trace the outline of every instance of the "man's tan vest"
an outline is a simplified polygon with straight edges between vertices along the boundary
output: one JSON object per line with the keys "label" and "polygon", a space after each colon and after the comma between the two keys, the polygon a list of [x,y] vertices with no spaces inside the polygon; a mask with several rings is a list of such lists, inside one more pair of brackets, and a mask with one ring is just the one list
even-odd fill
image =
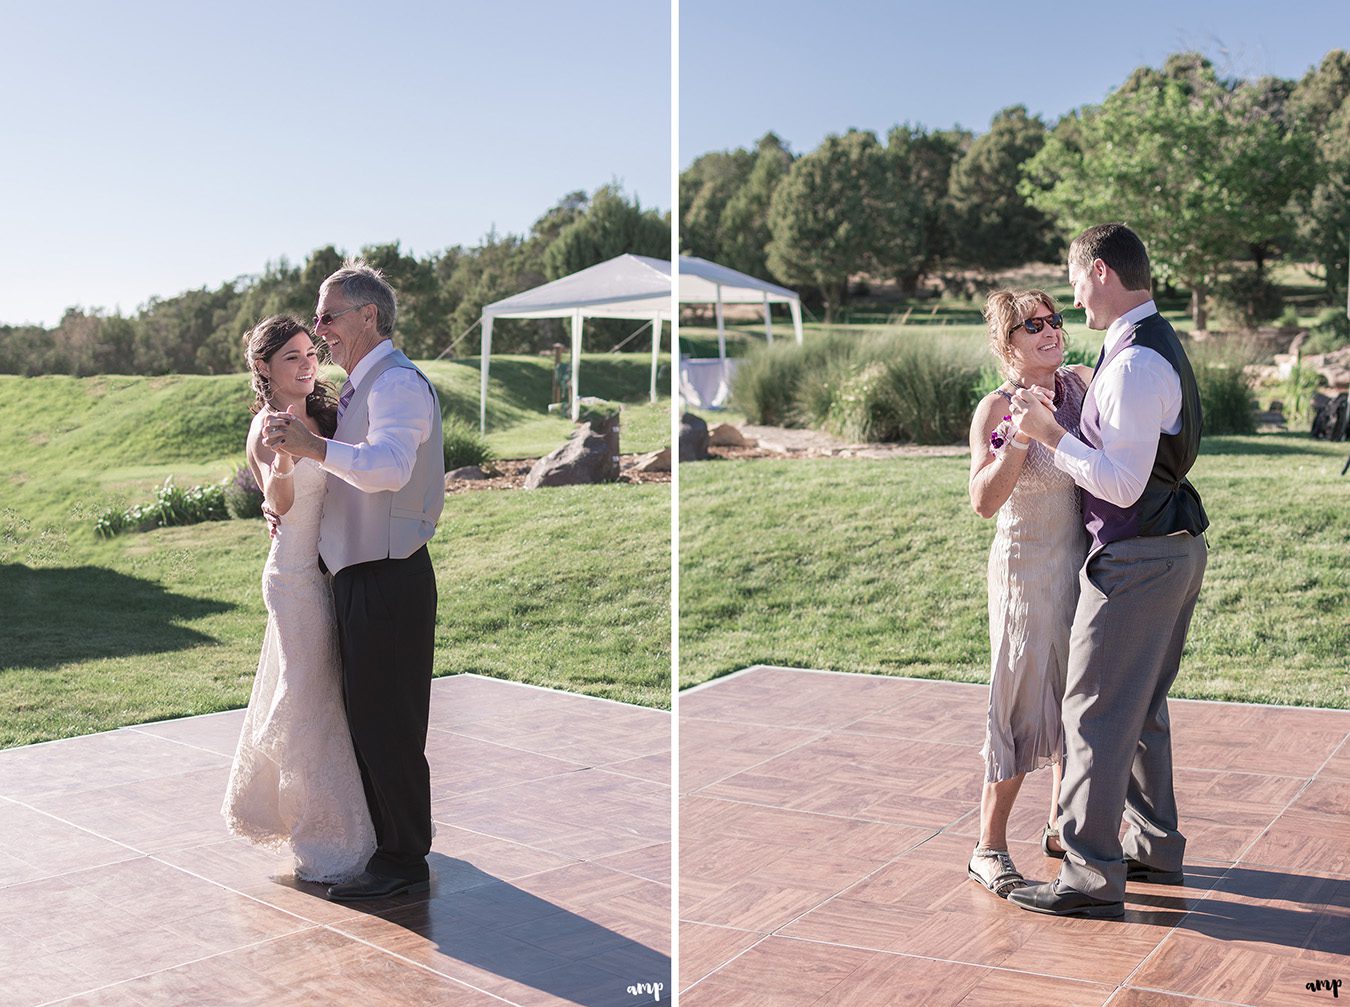
{"label": "man's tan vest", "polygon": [[418,447],[413,471],[407,484],[399,491],[363,492],[330,471],[320,528],[319,554],[332,575],[348,566],[388,558],[405,559],[431,539],[444,504],[444,463],[439,402],[434,386],[401,351],[396,350],[376,363],[355,390],[332,439],[356,445],[366,441],[369,427],[368,393],[380,375],[394,366],[412,369],[428,384],[434,403],[432,434]]}

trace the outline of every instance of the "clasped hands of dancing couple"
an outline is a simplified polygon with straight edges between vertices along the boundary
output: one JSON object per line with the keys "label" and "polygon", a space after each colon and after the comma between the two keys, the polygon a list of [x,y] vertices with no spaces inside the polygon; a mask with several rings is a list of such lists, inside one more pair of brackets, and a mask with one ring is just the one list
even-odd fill
{"label": "clasped hands of dancing couple", "polygon": [[[1090,329],[1107,330],[1096,368],[1064,366],[1063,320],[1049,295],[1040,290],[1004,290],[991,293],[985,311],[991,347],[1002,363],[1006,383],[979,403],[972,422],[970,496],[975,512],[998,520],[988,566],[991,669],[979,840],[966,869],[970,878],[1024,910],[1115,919],[1123,915],[1125,882],[1182,884],[1184,848],[1173,789],[1167,694],[1176,674],[1206,564],[1206,517],[1198,494],[1186,478],[1199,449],[1201,413],[1197,386],[1183,347],[1151,298],[1148,254],[1139,238],[1121,223],[1088,228],[1069,247],[1069,280]],[[1060,861],[1058,876],[1048,884],[1029,885],[1011,858],[1006,830],[1013,804],[1027,772],[1052,766],[1051,808],[1040,838],[1043,855]]]}
{"label": "clasped hands of dancing couple", "polygon": [[[244,339],[256,399],[247,445],[249,465],[263,493],[273,537],[261,584],[268,616],[259,663],[222,808],[229,830],[261,846],[292,853],[297,879],[326,885],[329,898],[348,902],[428,889],[431,835],[429,771],[425,757],[437,594],[427,547],[443,505],[443,460],[439,403],[432,383],[393,345],[396,295],[380,272],[354,260],[327,278],[321,287],[312,331],[294,316],[263,319]],[[319,338],[349,376],[338,399],[317,378]]]}

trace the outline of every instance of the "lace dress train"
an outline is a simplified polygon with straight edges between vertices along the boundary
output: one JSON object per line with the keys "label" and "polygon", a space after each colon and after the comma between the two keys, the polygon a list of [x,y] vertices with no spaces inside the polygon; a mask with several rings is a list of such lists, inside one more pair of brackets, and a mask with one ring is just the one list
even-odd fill
{"label": "lace dress train", "polygon": [[295,502],[281,521],[264,569],[262,585],[268,620],[254,684],[231,771],[222,811],[231,832],[264,847],[292,850],[297,878],[328,884],[346,880],[363,870],[375,847],[375,837],[347,725],[342,696],[341,667],[330,586],[317,567],[317,541],[326,477],[318,465],[306,458],[295,466]]}

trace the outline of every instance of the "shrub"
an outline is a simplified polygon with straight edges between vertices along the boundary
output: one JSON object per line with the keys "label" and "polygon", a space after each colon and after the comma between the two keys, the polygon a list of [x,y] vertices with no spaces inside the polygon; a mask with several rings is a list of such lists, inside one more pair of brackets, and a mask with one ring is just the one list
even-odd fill
{"label": "shrub", "polygon": [[885,362],[884,390],[878,391],[877,400],[885,418],[882,428],[895,433],[886,439],[905,440],[920,444],[945,444],[962,441],[966,436],[977,399],[980,366],[972,354],[960,353],[927,340],[915,340],[911,337],[903,341],[895,354]]}
{"label": "shrub", "polygon": [[446,471],[472,465],[480,466],[493,459],[493,453],[487,442],[477,427],[453,415],[443,417],[442,428],[444,463]]}
{"label": "shrub", "polygon": [[791,345],[759,348],[745,358],[732,386],[736,404],[755,421],[819,427],[851,440],[951,443],[965,438],[981,376],[977,350],[911,334],[881,333],[859,337],[831,336],[799,348]]}
{"label": "shrub", "polygon": [[170,475],[150,503],[136,506],[122,512],[106,511],[95,520],[95,532],[101,537],[111,537],[129,530],[146,531],[159,527],[186,525],[229,518],[222,485],[196,486],[186,490],[174,485]]}
{"label": "shrub", "polygon": [[[804,408],[803,396],[813,397],[818,394],[823,372],[829,371],[833,375],[843,373],[856,348],[857,338],[837,332],[828,332],[800,346],[789,342],[756,345],[741,359],[732,380],[731,402],[754,423],[792,427],[815,423],[820,411],[813,407]],[[814,387],[806,391],[802,385],[809,379]]]}
{"label": "shrub", "polygon": [[1310,425],[1313,416],[1312,403],[1312,396],[1323,383],[1323,378],[1317,370],[1303,364],[1301,352],[1295,362],[1288,376],[1279,386],[1279,394],[1285,404],[1284,411],[1290,425]]}
{"label": "shrub", "polygon": [[1302,346],[1302,353],[1307,354],[1320,354],[1330,352],[1350,343],[1350,319],[1342,308],[1328,308],[1323,310],[1310,330]]}
{"label": "shrub", "polygon": [[1253,329],[1263,322],[1272,320],[1280,314],[1283,303],[1278,287],[1271,283],[1267,277],[1252,270],[1242,270],[1216,285],[1213,292],[1215,303],[1213,314],[1220,327],[1226,329]]}
{"label": "shrub", "polygon": [[264,494],[258,485],[251,469],[246,463],[236,468],[231,477],[224,483],[223,492],[226,510],[230,517],[237,519],[257,518],[262,516]]}
{"label": "shrub", "polygon": [[740,359],[732,379],[731,401],[752,423],[790,427],[797,420],[795,404],[797,392],[804,372],[804,353],[794,344],[778,343],[771,346],[756,346]]}
{"label": "shrub", "polygon": [[1252,389],[1243,365],[1248,362],[1237,348],[1222,346],[1211,347],[1192,344],[1187,349],[1198,387],[1203,417],[1203,431],[1205,435],[1250,434],[1255,432]]}

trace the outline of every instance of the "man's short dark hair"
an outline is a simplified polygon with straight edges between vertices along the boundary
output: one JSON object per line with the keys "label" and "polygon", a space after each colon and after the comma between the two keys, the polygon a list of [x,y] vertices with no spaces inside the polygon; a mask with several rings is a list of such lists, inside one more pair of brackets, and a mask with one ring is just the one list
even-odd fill
{"label": "man's short dark hair", "polygon": [[1146,290],[1151,288],[1151,273],[1148,255],[1144,245],[1138,236],[1123,223],[1115,222],[1090,227],[1075,238],[1070,245],[1068,259],[1070,266],[1078,266],[1080,270],[1088,270],[1095,259],[1102,259],[1119,277],[1126,290]]}

